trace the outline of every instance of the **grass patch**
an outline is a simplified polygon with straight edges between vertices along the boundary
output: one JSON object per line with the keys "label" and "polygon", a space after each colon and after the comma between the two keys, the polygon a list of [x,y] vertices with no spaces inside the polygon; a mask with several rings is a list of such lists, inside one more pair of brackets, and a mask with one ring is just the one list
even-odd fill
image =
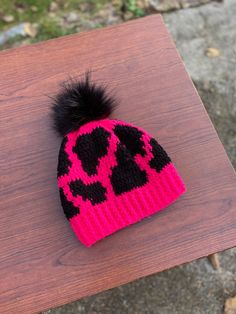
{"label": "grass patch", "polygon": [[[28,41],[33,43],[50,39],[74,33],[79,30],[80,26],[78,22],[77,28],[72,25],[72,27],[65,25],[65,28],[59,21],[63,21],[64,15],[68,12],[75,12],[81,16],[82,20],[92,21],[94,16],[107,4],[112,1],[106,0],[88,0],[90,1],[80,0],[0,0],[0,32],[4,31],[17,24],[26,22],[38,24],[38,32],[35,38],[29,39]],[[9,39],[1,48],[10,48],[15,42],[24,40],[26,39],[20,36],[15,36],[17,37]],[[136,6],[136,1],[128,0],[128,7],[130,11],[134,12],[137,16],[142,14]],[[58,9],[50,15],[50,5],[52,1],[58,4]],[[106,25],[105,21],[103,22],[94,23],[94,28],[100,28]],[[5,22],[4,17],[9,15],[14,17],[13,22]],[[117,6],[117,10],[120,10],[119,1],[114,6]],[[88,8],[89,9],[82,9],[83,5]]]}
{"label": "grass patch", "polygon": [[[0,30],[2,30],[11,25],[20,23],[21,22],[36,22],[39,18],[47,13],[51,0],[26,0],[22,1],[16,0],[0,0],[0,7],[1,17],[8,15],[12,15],[14,17],[14,21],[11,23],[5,23],[0,17]],[[35,10],[35,7],[37,11],[33,11]]]}
{"label": "grass patch", "polygon": [[56,38],[62,36],[68,35],[73,33],[76,31],[73,29],[65,29],[58,25],[56,21],[48,18],[44,18],[46,19],[41,20],[39,24],[38,34],[35,38],[31,39],[31,42],[34,43],[41,41],[44,41],[49,39]]}
{"label": "grass patch", "polygon": [[[48,13],[51,1],[53,0],[0,0],[0,31],[12,25],[17,24],[21,22],[30,22],[32,23],[37,22]],[[94,13],[101,9],[105,4],[111,2],[107,0],[92,0],[88,1],[80,0],[58,0],[54,2],[58,4],[59,9],[55,14],[62,14],[65,12],[73,10],[78,11],[81,4],[90,4],[93,9],[90,13]],[[2,17],[7,15],[11,15],[14,17],[14,21],[11,23],[7,23],[3,21]]]}
{"label": "grass patch", "polygon": [[143,9],[139,7],[136,0],[127,0],[129,1],[125,1],[124,0],[127,11],[131,12],[136,17],[141,17],[145,15],[145,13]]}

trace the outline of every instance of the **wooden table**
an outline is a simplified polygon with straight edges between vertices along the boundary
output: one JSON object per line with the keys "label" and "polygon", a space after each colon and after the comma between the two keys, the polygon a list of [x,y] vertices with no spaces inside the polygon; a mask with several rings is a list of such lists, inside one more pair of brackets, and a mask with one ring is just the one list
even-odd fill
{"label": "wooden table", "polygon": [[[0,140],[1,182],[0,238],[0,313],[29,313],[45,310],[131,281],[236,245],[236,177],[224,149],[193,85],[160,16],[155,15],[117,26],[57,39],[35,45],[0,52],[0,100],[1,136]],[[52,131],[49,113],[50,103],[48,96],[56,93],[59,83],[70,76],[81,76],[88,69],[92,69],[94,80],[107,82],[114,89],[121,104],[113,116],[128,121],[144,128],[157,138],[169,153],[186,183],[188,191],[184,196],[166,210],[119,232],[88,249],[77,241],[61,209],[56,180],[56,170],[58,151],[61,140]]]}

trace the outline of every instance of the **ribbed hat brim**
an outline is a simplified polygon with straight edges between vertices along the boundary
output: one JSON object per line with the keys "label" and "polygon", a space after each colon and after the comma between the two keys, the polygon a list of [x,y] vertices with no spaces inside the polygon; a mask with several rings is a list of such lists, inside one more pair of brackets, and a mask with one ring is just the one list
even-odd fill
{"label": "ribbed hat brim", "polygon": [[71,226],[79,240],[85,245],[89,247],[99,240],[100,240],[127,226],[135,223],[165,208],[175,201],[179,196],[185,192],[185,186],[181,178],[178,174],[173,164],[171,163],[164,167],[160,173],[155,176],[157,177],[152,179],[142,187],[134,189],[130,192],[125,193],[113,199],[111,198],[98,206],[97,208],[96,206],[85,213],[82,212],[70,220]]}

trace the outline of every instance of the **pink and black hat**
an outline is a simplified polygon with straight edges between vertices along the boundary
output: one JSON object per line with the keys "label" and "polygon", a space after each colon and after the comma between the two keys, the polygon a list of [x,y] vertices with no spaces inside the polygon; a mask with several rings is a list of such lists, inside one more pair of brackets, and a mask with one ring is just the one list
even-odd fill
{"label": "pink and black hat", "polygon": [[53,112],[56,129],[63,137],[58,160],[58,180],[61,202],[64,212],[78,238],[84,245],[89,246],[120,229],[137,222],[165,208],[177,199],[185,190],[184,184],[170,158],[158,142],[144,130],[123,121],[108,119],[115,102],[113,98],[108,95],[104,87],[91,82],[87,73],[85,79],[78,82],[66,83],[55,99],[53,107]]}

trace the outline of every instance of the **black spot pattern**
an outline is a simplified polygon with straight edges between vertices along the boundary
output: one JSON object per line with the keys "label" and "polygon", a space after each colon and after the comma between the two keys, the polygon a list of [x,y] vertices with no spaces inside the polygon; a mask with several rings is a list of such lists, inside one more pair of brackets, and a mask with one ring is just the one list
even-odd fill
{"label": "black spot pattern", "polygon": [[69,138],[65,137],[62,142],[59,153],[58,161],[57,174],[58,177],[62,176],[69,173],[69,167],[71,167],[71,162],[68,157],[67,153],[65,152],[65,148]]}
{"label": "black spot pattern", "polygon": [[72,181],[70,184],[70,188],[72,193],[75,197],[79,195],[81,196],[84,201],[88,200],[94,205],[98,204],[106,200],[106,190],[99,181],[91,184],[85,185],[80,178],[79,180]]}
{"label": "black spot pattern", "polygon": [[83,169],[87,172],[89,176],[97,174],[97,167],[99,164],[99,159],[107,154],[109,143],[108,138],[110,137],[110,133],[105,130],[105,129],[101,127],[97,127],[90,133],[82,135],[77,138],[76,145],[73,149],[73,152],[77,154],[78,157],[81,161]]}
{"label": "black spot pattern", "polygon": [[153,157],[149,162],[150,167],[154,169],[159,173],[160,173],[163,168],[172,161],[165,151],[157,141],[153,138],[150,140],[150,144],[152,148],[152,151]]}
{"label": "black spot pattern", "polygon": [[136,128],[131,126],[117,125],[116,124],[114,131],[114,132],[119,139],[121,143],[125,145],[132,155],[133,156],[137,155],[135,154],[140,154],[141,156],[145,156],[146,152],[144,148],[144,143],[141,139],[141,138],[143,134],[141,131]]}
{"label": "black spot pattern", "polygon": [[76,215],[80,213],[78,208],[75,207],[72,202],[71,202],[67,200],[65,194],[64,196],[63,189],[61,188],[59,189],[61,202],[63,210],[65,215],[68,220],[75,216]]}
{"label": "black spot pattern", "polygon": [[119,195],[125,192],[130,191],[135,188],[140,187],[147,183],[147,175],[145,171],[140,169],[136,162],[135,162],[134,158],[126,148],[124,145],[118,144],[117,150],[115,154],[117,161],[117,166],[112,168],[112,174],[110,178],[113,189],[116,195]]}

